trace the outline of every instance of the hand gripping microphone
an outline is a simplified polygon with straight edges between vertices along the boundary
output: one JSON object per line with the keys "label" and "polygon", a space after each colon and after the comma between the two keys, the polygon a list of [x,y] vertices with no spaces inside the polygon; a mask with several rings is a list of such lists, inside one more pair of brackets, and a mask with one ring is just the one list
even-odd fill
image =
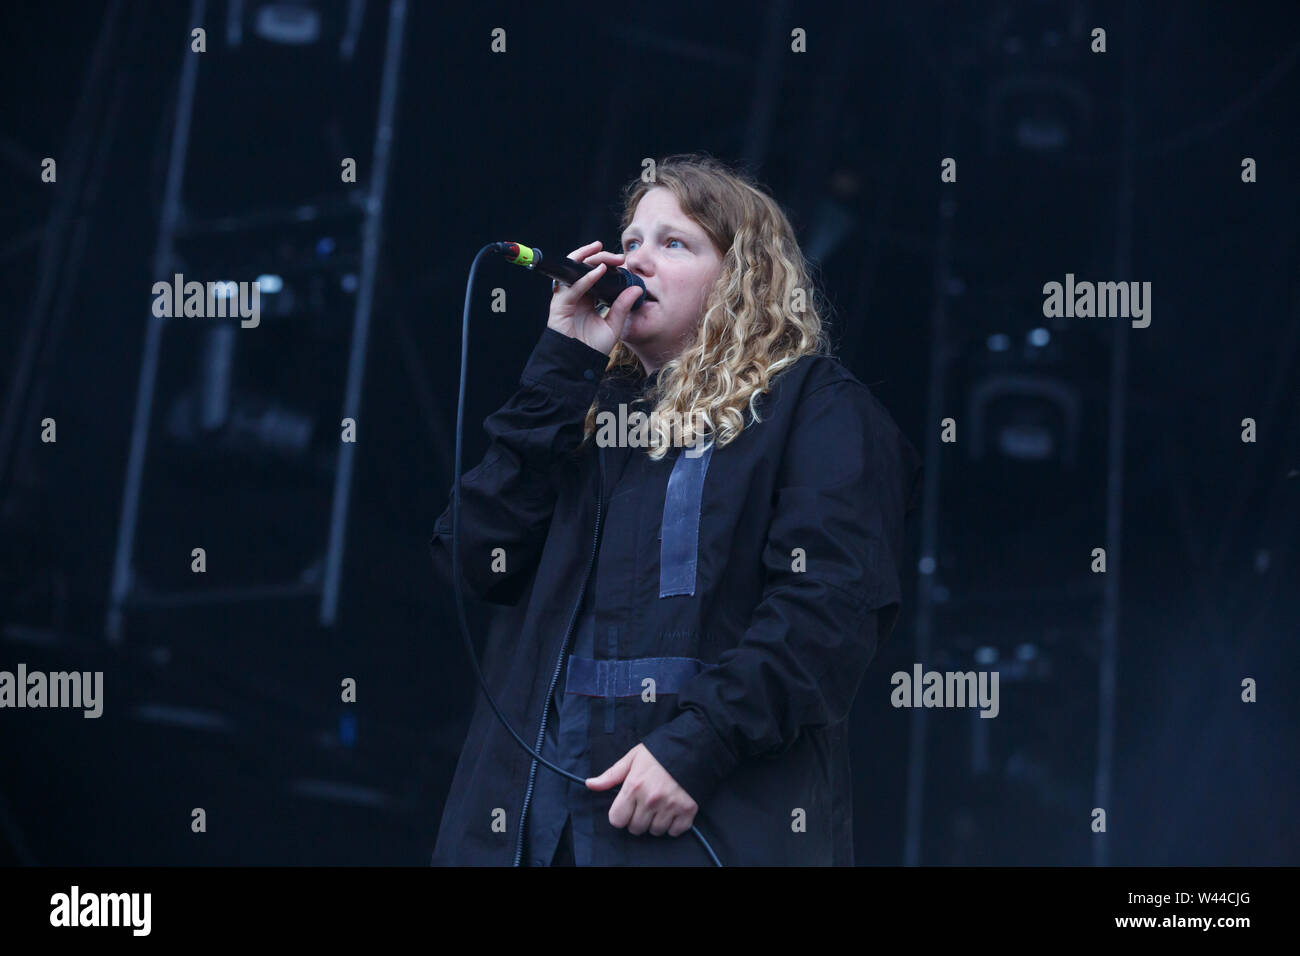
{"label": "hand gripping microphone", "polygon": [[[490,248],[503,254],[508,262],[524,267],[570,285],[594,269],[594,266],[576,262],[566,257],[545,257],[542,250],[513,242],[498,242],[490,244]],[[632,284],[638,286],[644,291],[631,307],[632,312],[636,310],[647,300],[644,281],[625,268],[620,267],[616,270],[608,270],[592,287],[591,292],[598,302],[611,303]]]}

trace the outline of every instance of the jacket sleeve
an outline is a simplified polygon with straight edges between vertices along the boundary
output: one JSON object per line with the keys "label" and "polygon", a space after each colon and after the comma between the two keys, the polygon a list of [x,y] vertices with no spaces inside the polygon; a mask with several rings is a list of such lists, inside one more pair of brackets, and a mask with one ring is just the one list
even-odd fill
{"label": "jacket sleeve", "polygon": [[[566,466],[565,458],[581,443],[584,421],[608,362],[608,356],[578,340],[547,327],[527,362],[518,389],[505,405],[485,420],[484,427],[491,441],[483,460],[461,478],[460,565],[465,583],[478,598],[497,604],[516,604],[538,563],[555,507],[559,470]],[[451,581],[452,506],[449,494],[449,505],[437,520],[430,544],[436,566],[447,580]],[[493,571],[493,551],[504,549],[504,571]]]}
{"label": "jacket sleeve", "polygon": [[[680,712],[641,741],[697,804],[703,805],[721,780],[743,760],[784,752],[805,728],[830,726],[846,718],[864,674],[878,647],[891,633],[901,605],[899,573],[905,516],[918,500],[921,459],[867,387],[851,379],[814,387],[801,399],[782,460],[773,514],[763,554],[765,589],[740,642],[683,686],[676,702]],[[806,566],[799,570],[799,548]]]}

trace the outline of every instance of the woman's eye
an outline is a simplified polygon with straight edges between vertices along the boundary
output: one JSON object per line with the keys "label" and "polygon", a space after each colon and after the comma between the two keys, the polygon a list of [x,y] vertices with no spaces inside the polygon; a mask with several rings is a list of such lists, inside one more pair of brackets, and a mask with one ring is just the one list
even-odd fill
{"label": "woman's eye", "polygon": [[681,240],[673,238],[674,239],[667,240],[671,243],[672,242],[681,242]]}

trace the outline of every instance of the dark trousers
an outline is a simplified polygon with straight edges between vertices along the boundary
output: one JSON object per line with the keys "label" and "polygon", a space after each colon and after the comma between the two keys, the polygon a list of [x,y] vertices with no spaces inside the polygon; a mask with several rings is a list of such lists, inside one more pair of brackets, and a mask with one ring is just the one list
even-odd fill
{"label": "dark trousers", "polygon": [[[565,823],[559,836],[558,843],[553,853],[549,866],[576,866],[571,817]],[[529,845],[531,834],[526,832],[523,859],[524,867],[530,865],[529,861],[532,857],[531,849]]]}
{"label": "dark trousers", "polygon": [[551,865],[556,866],[576,866],[573,842],[571,819],[566,822],[560,835],[558,844]]}

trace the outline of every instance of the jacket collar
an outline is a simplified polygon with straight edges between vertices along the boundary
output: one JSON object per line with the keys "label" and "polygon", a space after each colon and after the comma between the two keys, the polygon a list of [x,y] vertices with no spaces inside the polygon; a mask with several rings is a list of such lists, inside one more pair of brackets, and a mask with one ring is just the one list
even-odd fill
{"label": "jacket collar", "polygon": [[611,401],[616,404],[621,401],[628,402],[643,395],[657,383],[659,375],[659,369],[647,376],[638,373],[630,374],[621,371],[606,378],[605,385]]}

